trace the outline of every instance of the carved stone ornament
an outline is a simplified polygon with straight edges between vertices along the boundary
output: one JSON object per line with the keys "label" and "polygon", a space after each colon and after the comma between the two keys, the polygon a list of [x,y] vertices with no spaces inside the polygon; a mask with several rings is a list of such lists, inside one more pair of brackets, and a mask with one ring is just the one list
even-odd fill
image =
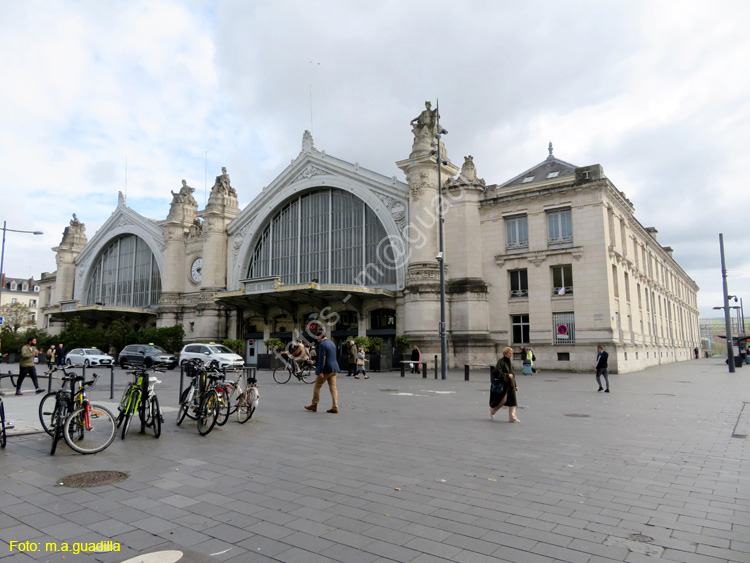
{"label": "carved stone ornament", "polygon": [[249,228],[249,224],[243,227],[240,231],[235,234],[233,242],[233,254],[236,259],[238,254]]}
{"label": "carved stone ornament", "polygon": [[330,175],[328,171],[310,164],[301,172],[295,177],[292,183],[299,181],[308,179],[315,176]]}
{"label": "carved stone ornament", "polygon": [[85,232],[85,224],[79,221],[75,213],[74,212],[73,218],[70,222],[69,226],[65,227],[61,244],[67,244],[75,246],[81,246],[86,244],[87,240]]}
{"label": "carved stone ornament", "polygon": [[170,190],[173,197],[172,205],[177,204],[186,204],[197,208],[198,204],[192,194],[195,192],[195,189],[187,185],[186,180],[182,179],[182,186],[177,194],[176,192]]}
{"label": "carved stone ornament", "polygon": [[446,188],[468,186],[479,187],[486,188],[486,183],[484,179],[478,178],[477,174],[476,167],[473,161],[473,156],[469,155],[469,156],[464,157],[465,160],[460,173],[458,177],[450,179],[446,184]]}
{"label": "carved stone ornament", "polygon": [[231,185],[230,179],[228,175],[226,167],[222,167],[222,174],[216,177],[215,183],[210,192],[209,199],[213,199],[217,196],[227,196],[236,199],[237,197],[237,193]]}
{"label": "carved stone ornament", "polygon": [[419,201],[423,189],[429,185],[429,175],[427,171],[421,170],[415,173],[411,173],[407,175],[407,181],[410,188],[411,199],[414,201]]}
{"label": "carved stone ornament", "polygon": [[301,153],[305,153],[318,152],[315,147],[313,138],[311,132],[306,129],[303,134],[302,145]]}

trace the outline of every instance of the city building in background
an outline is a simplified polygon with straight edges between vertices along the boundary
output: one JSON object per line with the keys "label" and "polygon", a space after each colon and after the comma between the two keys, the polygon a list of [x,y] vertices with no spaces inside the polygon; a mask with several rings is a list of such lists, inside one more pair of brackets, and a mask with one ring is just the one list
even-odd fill
{"label": "city building in background", "polygon": [[246,207],[241,210],[226,168],[217,176],[204,209],[200,209],[186,180],[173,196],[169,213],[165,219],[146,218],[130,208],[121,193],[111,218],[88,240],[84,226],[75,216],[56,248],[57,272],[42,274],[40,326],[56,333],[75,315],[95,324],[126,316],[135,327],[183,324],[187,342],[236,338],[245,340],[245,360],[253,364],[270,336],[288,342],[307,329],[323,327],[340,346],[352,336],[377,336],[383,339],[387,356],[397,335],[405,335],[428,359],[440,353],[440,309],[438,185],[443,199],[445,283],[449,365],[494,364],[504,346],[532,346],[540,368],[591,371],[599,343],[608,348],[611,371],[627,372],[662,363],[688,360],[701,345],[696,284],[673,259],[671,247],[659,244],[657,229],[640,225],[633,204],[605,175],[601,165],[575,166],[554,156],[551,142],[545,160],[502,183],[489,184],[479,177],[472,156],[466,156],[460,168],[449,161],[441,138],[441,168],[435,159],[436,112],[429,105],[412,123],[413,144],[407,158],[396,163],[406,181],[337,158],[317,149],[309,132],[304,132],[300,154]]}
{"label": "city building in background", "polygon": [[[14,278],[8,277],[4,274],[0,274],[0,282],[3,288],[0,298],[0,305],[3,309],[0,315],[4,317],[4,324],[8,326],[15,323],[15,328],[26,328],[31,325],[37,325],[37,320],[39,303],[40,287],[33,278]],[[20,308],[7,307],[14,304],[26,306],[28,310]]]}

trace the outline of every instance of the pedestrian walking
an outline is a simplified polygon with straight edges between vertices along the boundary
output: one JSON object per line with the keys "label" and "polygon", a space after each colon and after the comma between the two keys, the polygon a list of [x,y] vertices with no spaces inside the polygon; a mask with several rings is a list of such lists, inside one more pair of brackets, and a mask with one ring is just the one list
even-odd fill
{"label": "pedestrian walking", "polygon": [[363,373],[364,379],[368,379],[370,377],[366,373],[365,367],[365,363],[370,361],[365,358],[365,351],[362,346],[357,353],[357,357],[356,362],[357,367],[356,372],[354,377],[358,379],[359,373]]}
{"label": "pedestrian walking", "polygon": [[33,337],[28,339],[27,344],[21,348],[21,358],[19,372],[16,389],[16,395],[22,395],[21,388],[23,380],[27,377],[30,377],[35,387],[37,394],[44,392],[44,389],[40,388],[38,382],[35,364],[35,359],[38,361],[39,352],[36,347],[37,339]]}
{"label": "pedestrian walking", "polygon": [[534,367],[534,362],[536,359],[532,349],[531,348],[521,347],[521,355],[524,375],[532,375],[538,371]]}
{"label": "pedestrian walking", "polygon": [[[595,367],[596,378],[598,386],[598,392],[604,391],[609,394],[610,390],[608,376],[608,354],[605,350],[603,345],[599,345],[598,350],[598,354]],[[603,389],[600,378],[603,375],[606,385],[606,389]]]}
{"label": "pedestrian walking", "polygon": [[415,344],[411,352],[411,373],[415,373],[420,374],[421,357],[421,352]]}
{"label": "pedestrian walking", "polygon": [[347,376],[354,376],[356,372],[356,365],[357,347],[354,340],[349,340],[347,344],[348,356],[348,371]]}
{"label": "pedestrian walking", "polygon": [[312,403],[304,407],[306,410],[316,412],[320,397],[320,390],[324,382],[328,382],[329,388],[332,398],[332,408],[327,411],[329,413],[338,413],[338,397],[336,385],[336,378],[339,371],[339,366],[336,359],[336,346],[326,337],[325,333],[321,333],[317,336],[319,344],[317,354],[316,375],[316,379],[314,387]]}
{"label": "pedestrian walking", "polygon": [[55,361],[57,366],[62,366],[64,363],[66,352],[63,343],[59,343],[56,353]]}
{"label": "pedestrian walking", "polygon": [[512,364],[513,350],[511,347],[506,347],[491,374],[491,384],[489,404],[490,410],[490,418],[494,420],[495,415],[503,406],[507,406],[509,411],[509,422],[514,423],[520,422],[516,415],[517,402],[516,393],[518,389],[516,378],[514,377]]}
{"label": "pedestrian walking", "polygon": [[46,357],[48,370],[51,370],[52,368],[55,364],[55,350],[54,345],[51,345],[47,351],[46,353]]}

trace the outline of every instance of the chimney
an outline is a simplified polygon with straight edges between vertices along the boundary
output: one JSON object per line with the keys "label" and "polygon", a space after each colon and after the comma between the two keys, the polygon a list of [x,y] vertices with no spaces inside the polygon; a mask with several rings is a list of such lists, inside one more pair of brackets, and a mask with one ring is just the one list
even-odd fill
{"label": "chimney", "polygon": [[673,251],[672,247],[666,246],[664,247],[662,247],[664,251],[666,251],[668,255],[672,258],[673,252]]}
{"label": "chimney", "polygon": [[652,227],[646,227],[645,229],[648,234],[656,241],[658,241],[658,231],[656,228]]}

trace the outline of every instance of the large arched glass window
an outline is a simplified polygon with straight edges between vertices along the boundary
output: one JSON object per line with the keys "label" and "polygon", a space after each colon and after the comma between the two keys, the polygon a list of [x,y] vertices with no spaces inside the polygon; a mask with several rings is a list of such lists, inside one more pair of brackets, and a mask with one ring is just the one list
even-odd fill
{"label": "large arched glass window", "polygon": [[383,226],[373,211],[361,200],[352,194],[338,189],[322,189],[289,199],[270,220],[260,236],[251,257],[248,273],[249,279],[271,276],[280,277],[284,284],[310,283],[379,286],[394,286],[396,278],[393,249]]}
{"label": "large arched glass window", "polygon": [[161,277],[156,260],[148,245],[140,237],[128,235],[112,241],[108,247],[101,252],[93,271],[86,293],[85,305],[100,305],[145,308],[157,305],[160,298],[161,288]]}

